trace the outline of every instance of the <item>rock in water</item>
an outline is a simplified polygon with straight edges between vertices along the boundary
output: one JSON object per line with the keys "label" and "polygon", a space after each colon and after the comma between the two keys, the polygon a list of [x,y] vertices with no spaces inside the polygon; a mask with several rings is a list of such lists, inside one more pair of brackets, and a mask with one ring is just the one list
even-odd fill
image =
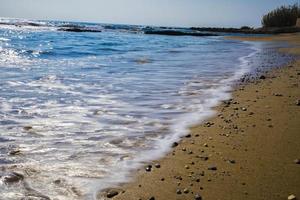
{"label": "rock in water", "polygon": [[3,179],[6,184],[10,184],[18,182],[24,179],[24,176],[21,174],[15,172],[11,172],[13,173],[10,173],[4,176]]}
{"label": "rock in water", "polygon": [[261,79],[265,79],[267,78],[263,75],[262,75],[258,78]]}
{"label": "rock in water", "polygon": [[295,195],[291,194],[293,195],[289,195],[288,198],[288,200],[296,200],[297,199]]}
{"label": "rock in water", "polygon": [[112,198],[120,193],[117,192],[119,191],[111,190],[109,191],[108,191],[106,196],[108,197],[106,198]]}

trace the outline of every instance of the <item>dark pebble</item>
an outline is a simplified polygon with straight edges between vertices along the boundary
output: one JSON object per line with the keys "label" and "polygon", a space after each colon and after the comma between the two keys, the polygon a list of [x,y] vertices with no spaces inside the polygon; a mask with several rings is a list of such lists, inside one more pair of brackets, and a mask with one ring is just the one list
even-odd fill
{"label": "dark pebble", "polygon": [[202,200],[202,198],[200,194],[196,194],[194,199],[197,200]]}
{"label": "dark pebble", "polygon": [[261,79],[265,79],[267,78],[263,75],[262,75],[258,78]]}
{"label": "dark pebble", "polygon": [[3,179],[6,184],[10,184],[13,183],[18,182],[24,179],[24,176],[21,174],[15,172],[11,172],[13,173],[10,173],[4,176]]}
{"label": "dark pebble", "polygon": [[178,143],[176,142],[175,141],[172,145],[173,148],[178,146]]}
{"label": "dark pebble", "polygon": [[144,169],[148,172],[152,172],[151,171],[152,168],[148,166]]}
{"label": "dark pebble", "polygon": [[300,100],[297,100],[296,103],[297,106],[300,106]]}
{"label": "dark pebble", "polygon": [[107,198],[112,198],[120,193],[116,192],[118,191],[112,190],[107,193]]}
{"label": "dark pebble", "polygon": [[162,166],[158,163],[156,163],[155,166],[156,168],[160,168]]}
{"label": "dark pebble", "polygon": [[191,138],[191,134],[188,134],[184,137],[188,138]]}
{"label": "dark pebble", "polygon": [[213,170],[213,171],[217,170],[217,167],[215,166],[210,166],[209,165],[208,170]]}
{"label": "dark pebble", "polygon": [[296,164],[300,164],[300,159],[295,159],[294,162]]}
{"label": "dark pebble", "polygon": [[153,196],[148,199],[150,200],[155,200],[155,196],[154,198]]}
{"label": "dark pebble", "polygon": [[181,190],[179,189],[177,189],[176,192],[176,194],[182,194]]}

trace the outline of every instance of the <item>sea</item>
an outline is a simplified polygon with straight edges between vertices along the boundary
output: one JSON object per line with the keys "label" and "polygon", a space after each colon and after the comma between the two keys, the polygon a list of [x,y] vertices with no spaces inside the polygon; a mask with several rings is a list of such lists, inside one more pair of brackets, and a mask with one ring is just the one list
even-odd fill
{"label": "sea", "polygon": [[[205,37],[154,35],[144,34],[145,26],[121,25],[52,21],[33,21],[20,19],[0,18],[0,25],[0,200],[28,199],[32,198],[66,200],[96,199],[97,193],[106,188],[113,187],[131,180],[137,169],[142,168],[148,163],[163,156],[171,150],[171,145],[189,132],[189,127],[202,122],[217,113],[212,109],[225,100],[230,99],[232,90],[246,74],[259,72],[288,63],[292,58],[276,50],[282,43],[246,42],[224,38],[226,34]],[[7,177],[15,176],[15,172],[22,176],[21,180],[9,183]],[[166,29],[166,27],[151,27],[155,29]],[[189,29],[176,28],[181,31],[189,31]],[[71,32],[65,29],[76,29]]]}

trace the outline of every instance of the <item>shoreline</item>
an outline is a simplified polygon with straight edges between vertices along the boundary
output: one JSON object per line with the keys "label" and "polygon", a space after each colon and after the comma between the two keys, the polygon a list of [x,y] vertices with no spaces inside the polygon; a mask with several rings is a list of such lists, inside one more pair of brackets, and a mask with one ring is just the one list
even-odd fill
{"label": "shoreline", "polygon": [[[267,73],[262,79],[238,87],[232,94],[232,101],[227,101],[214,109],[219,115],[201,124],[191,128],[191,132],[176,145],[163,159],[150,163],[152,167],[146,173],[144,169],[139,169],[135,177],[131,182],[124,184],[117,188],[100,193],[97,198],[101,200],[101,195],[107,195],[107,191],[119,195],[113,195],[113,199],[152,199],[193,199],[199,198],[206,199],[234,200],[245,199],[286,199],[289,195],[293,194],[299,198],[300,172],[300,167],[292,161],[299,159],[300,146],[299,148],[300,136],[296,134],[300,129],[299,121],[300,109],[296,104],[300,97],[299,82],[300,63],[299,59],[289,67],[276,68]],[[234,39],[262,41],[278,41],[293,42],[293,45],[300,44],[300,34],[289,34],[269,37],[232,37],[228,39]],[[294,46],[290,48],[279,49],[289,53],[300,55],[299,47]]]}

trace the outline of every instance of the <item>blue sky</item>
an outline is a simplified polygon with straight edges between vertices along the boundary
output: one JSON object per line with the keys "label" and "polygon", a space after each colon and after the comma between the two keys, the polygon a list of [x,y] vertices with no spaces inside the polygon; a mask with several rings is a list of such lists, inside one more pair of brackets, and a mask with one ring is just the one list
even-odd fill
{"label": "blue sky", "polygon": [[152,25],[175,26],[211,26],[234,27],[239,27],[243,25],[256,26],[260,26],[260,20],[262,15],[268,11],[281,5],[288,4],[292,4],[297,2],[297,0],[0,0],[0,17],[8,17],[34,19],[60,20],[93,22],[108,23],[131,24]]}

